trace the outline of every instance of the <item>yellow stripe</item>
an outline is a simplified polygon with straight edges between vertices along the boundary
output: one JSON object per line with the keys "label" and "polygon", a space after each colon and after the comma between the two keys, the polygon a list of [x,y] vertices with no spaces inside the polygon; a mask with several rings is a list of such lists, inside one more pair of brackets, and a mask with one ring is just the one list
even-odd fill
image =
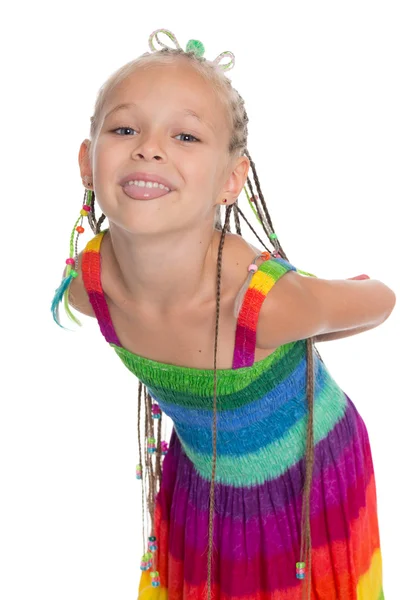
{"label": "yellow stripe", "polygon": [[87,244],[85,248],[85,251],[94,251],[98,252],[99,250],[102,238],[105,232],[103,231],[93,237]]}
{"label": "yellow stripe", "polygon": [[380,548],[377,548],[373,554],[370,566],[367,572],[360,577],[357,587],[357,600],[379,600],[382,587],[382,557]]}
{"label": "yellow stripe", "polygon": [[149,571],[142,571],[139,585],[138,596],[138,600],[168,600],[168,592],[166,588],[162,586],[156,587],[151,586],[151,577]]}
{"label": "yellow stripe", "polygon": [[249,285],[249,288],[253,289],[254,288],[262,293],[266,295],[273,286],[276,280],[268,274],[259,270],[254,273]]}

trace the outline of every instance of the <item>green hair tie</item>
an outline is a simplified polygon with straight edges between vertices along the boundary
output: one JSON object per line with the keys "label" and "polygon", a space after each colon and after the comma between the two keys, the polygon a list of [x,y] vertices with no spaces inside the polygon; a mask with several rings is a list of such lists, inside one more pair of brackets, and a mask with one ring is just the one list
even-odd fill
{"label": "green hair tie", "polygon": [[201,57],[204,55],[205,49],[203,43],[199,40],[192,39],[187,42],[186,48],[186,52],[194,52],[197,56]]}

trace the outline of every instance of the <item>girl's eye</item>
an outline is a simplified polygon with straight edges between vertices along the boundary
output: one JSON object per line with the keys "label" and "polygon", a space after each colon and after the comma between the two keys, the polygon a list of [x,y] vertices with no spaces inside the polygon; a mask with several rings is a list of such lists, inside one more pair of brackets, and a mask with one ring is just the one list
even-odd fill
{"label": "girl's eye", "polygon": [[115,132],[123,130],[128,130],[135,131],[135,130],[129,127],[122,127],[112,130],[112,132]]}
{"label": "girl's eye", "polygon": [[[176,137],[183,136],[191,138],[196,141],[200,141],[200,140],[192,135],[187,133],[183,133],[183,132],[174,137]],[[115,133],[122,130],[124,130],[137,131],[132,128],[128,127],[121,127],[113,130],[111,131]],[[181,140],[185,142],[191,141],[189,140]],[[125,137],[123,134],[122,137]]]}
{"label": "girl's eye", "polygon": [[[175,137],[184,136],[189,137],[193,139],[193,140],[200,141],[192,135],[190,134],[184,133],[180,133],[182,134],[177,134],[179,135]],[[188,140],[181,140],[184,141],[190,141]]]}

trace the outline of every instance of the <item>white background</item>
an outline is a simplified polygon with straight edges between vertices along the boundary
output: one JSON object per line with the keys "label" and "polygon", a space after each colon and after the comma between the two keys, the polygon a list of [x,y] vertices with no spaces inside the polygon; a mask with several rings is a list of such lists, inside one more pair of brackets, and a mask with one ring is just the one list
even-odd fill
{"label": "white background", "polygon": [[[398,250],[400,128],[399,105],[400,14],[398,2],[323,1],[222,3],[85,1],[77,3],[23,2],[3,10],[1,31],[2,81],[2,326],[2,382],[0,433],[0,599],[125,600],[136,598],[141,554],[141,494],[134,472],[137,460],[137,382],[104,340],[94,319],[82,317],[82,329],[63,321],[77,332],[62,331],[51,319],[50,302],[61,280],[71,231],[84,197],[77,160],[80,142],[87,137],[97,91],[113,71],[147,50],[149,33],[162,27],[172,30],[183,47],[190,38],[201,39],[211,60],[224,50],[234,51],[237,66],[228,74],[246,102],[250,120],[248,148],[254,160],[274,226],[291,263],[322,278],[348,278],[364,272],[400,293]],[[399,312],[397,307],[382,326],[354,337],[317,345],[332,375],[355,404],[368,428],[375,469],[386,600],[398,598],[399,482]],[[253,216],[243,193],[238,202],[248,217]],[[256,243],[250,231],[245,237],[251,243]]]}

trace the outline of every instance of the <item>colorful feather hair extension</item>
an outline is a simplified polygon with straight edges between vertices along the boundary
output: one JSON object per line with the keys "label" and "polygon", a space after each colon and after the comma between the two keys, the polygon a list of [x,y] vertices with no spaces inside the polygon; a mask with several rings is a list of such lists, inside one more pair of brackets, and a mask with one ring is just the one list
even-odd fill
{"label": "colorful feather hair extension", "polygon": [[79,217],[75,223],[70,238],[70,248],[69,257],[66,261],[67,265],[62,281],[59,287],[55,290],[55,294],[51,306],[51,311],[55,322],[62,328],[67,329],[60,323],[59,306],[64,300],[64,308],[70,320],[81,326],[82,324],[71,311],[68,300],[69,287],[73,279],[78,276],[77,268],[78,266],[78,250],[77,250],[79,235],[85,231],[82,226],[83,218],[88,216],[91,209],[92,199],[92,190],[86,190],[88,198],[88,203],[84,203]]}

